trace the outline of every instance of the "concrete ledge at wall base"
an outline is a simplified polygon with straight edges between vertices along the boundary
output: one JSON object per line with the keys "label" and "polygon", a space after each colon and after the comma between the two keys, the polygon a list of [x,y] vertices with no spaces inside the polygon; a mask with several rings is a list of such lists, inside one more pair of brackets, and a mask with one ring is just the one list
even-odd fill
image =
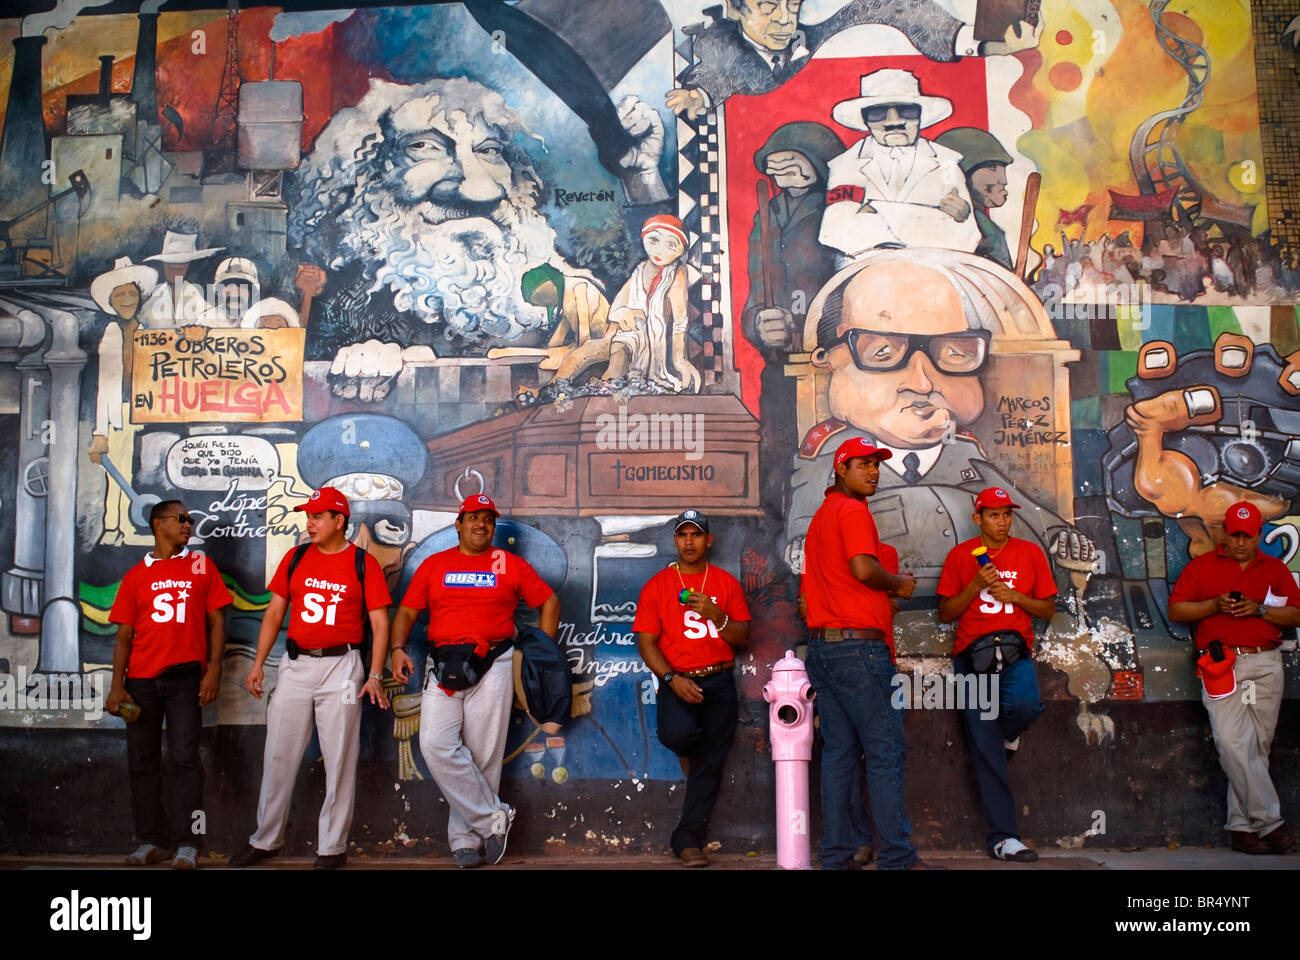
{"label": "concrete ledge at wall base", "polygon": [[[921,850],[925,861],[956,870],[1069,871],[1126,870],[1196,871],[1203,870],[1300,870],[1300,851],[1279,856],[1251,856],[1220,847],[1139,848],[1130,850],[1098,849],[1083,851],[1038,850],[1040,860],[1033,865],[995,861],[981,851]],[[606,870],[615,871],[680,870],[677,860],[666,853],[592,856],[563,854],[508,856],[491,870]],[[110,870],[125,869],[122,862],[123,856],[13,855],[0,855],[0,871],[29,869]],[[454,859],[447,853],[417,857],[349,854],[346,870],[457,870]],[[718,851],[709,853],[711,870],[778,870],[775,853],[732,853]],[[313,857],[278,857],[250,870],[312,870]],[[199,869],[229,869],[226,856],[200,856]],[[167,870],[170,866],[165,862],[139,870]]]}

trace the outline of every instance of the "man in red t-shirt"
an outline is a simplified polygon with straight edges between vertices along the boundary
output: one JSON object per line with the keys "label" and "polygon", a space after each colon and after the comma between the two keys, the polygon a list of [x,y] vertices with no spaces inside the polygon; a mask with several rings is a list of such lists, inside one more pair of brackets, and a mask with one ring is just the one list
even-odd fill
{"label": "man in red t-shirt", "polygon": [[[356,771],[360,745],[361,695],[383,708],[388,707],[381,680],[388,649],[390,595],[382,569],[373,556],[363,553],[364,585],[357,577],[358,548],[345,538],[350,511],[347,499],[334,487],[322,487],[294,509],[305,512],[309,546],[285,554],[269,586],[272,596],[262,620],[255,659],[244,685],[255,698],[263,696],[264,668],[287,612],[291,610],[284,655],[278,664],[276,686],[268,709],[263,774],[258,806],[258,825],[247,846],[232,858],[231,866],[247,866],[275,856],[281,847],[296,777],[314,725],[317,732],[326,778],[326,794],[319,818],[315,869],[337,869],[346,863],[347,840],[354,810]],[[364,617],[369,619],[373,640],[369,677],[365,679],[360,651],[364,635]]]}
{"label": "man in red t-shirt", "polygon": [[[953,671],[966,696],[964,717],[987,827],[986,846],[993,858],[1019,862],[1037,861],[1037,854],[1020,840],[1014,799],[1009,784],[1008,759],[1018,747],[1019,736],[1043,713],[1032,656],[1032,616],[1047,620],[1052,616],[1057,589],[1043,550],[1036,544],[1009,535],[1016,505],[1003,487],[989,487],[976,496],[973,518],[981,534],[955,546],[946,557],[937,589],[941,622],[957,621]],[[998,712],[980,710],[977,684],[992,684],[995,676]],[[982,549],[989,562],[982,564],[973,551]]]}
{"label": "man in red t-shirt", "polygon": [[[219,695],[225,634],[223,607],[233,601],[214,563],[204,555],[191,554],[187,547],[193,522],[181,500],[165,500],[152,507],[149,521],[155,542],[153,551],[124,575],[108,617],[117,627],[111,688],[105,705],[108,712],[119,715],[124,702],[137,705],[140,716],[127,725],[127,756],[135,830],[142,845],[126,859],[129,865],[145,865],[166,859],[174,849],[173,868],[195,869],[202,837],[191,832],[195,812],[202,810],[203,772],[199,756],[202,709]],[[164,716],[169,756],[168,773],[171,801],[170,820],[162,799],[161,752]]]}
{"label": "man in red t-shirt", "polygon": [[803,582],[810,635],[807,659],[808,675],[817,692],[816,703],[824,745],[821,761],[821,795],[823,820],[822,869],[850,869],[859,848],[850,811],[859,757],[865,755],[872,817],[877,837],[880,870],[927,868],[911,841],[904,796],[905,747],[901,712],[891,706],[894,675],[891,596],[910,597],[916,585],[911,573],[892,574],[881,564],[878,532],[865,500],[877,490],[881,462],[893,454],[854,436],[841,444],[834,456],[834,483],[809,525],[805,541]]}
{"label": "man in red t-shirt", "polygon": [[1213,551],[1199,555],[1184,567],[1169,598],[1170,620],[1194,623],[1197,651],[1211,650],[1235,657],[1232,667],[1237,689],[1225,696],[1211,697],[1206,689],[1202,691],[1220,761],[1228,780],[1226,825],[1232,849],[1251,854],[1286,853],[1294,844],[1294,837],[1282,820],[1278,795],[1269,773],[1269,755],[1283,696],[1284,674],[1280,649],[1281,629],[1300,626],[1300,592],[1293,575],[1283,562],[1259,550],[1263,520],[1257,507],[1241,500],[1227,508],[1223,525],[1225,538]]}
{"label": "man in red t-shirt", "polygon": [[708,823],[721,782],[723,765],[733,740],[738,718],[738,700],[734,674],[735,649],[748,645],[751,617],[740,584],[730,573],[709,563],[709,551],[714,541],[706,515],[690,508],[674,519],[674,543],[680,560],[654,575],[640,592],[633,628],[642,660],[659,679],[656,707],[658,739],[678,755],[688,776],[682,815],[670,838],[673,852],[687,868],[707,866],[706,846]]}
{"label": "man in red t-shirt", "polygon": [[419,565],[401,602],[393,627],[394,676],[405,683],[414,667],[404,651],[410,631],[422,611],[429,609],[429,651],[421,707],[419,742],[422,755],[449,806],[448,841],[458,866],[466,869],[501,862],[516,811],[498,796],[513,690],[512,657],[506,654],[516,634],[514,616],[520,597],[530,607],[540,608],[540,629],[553,638],[557,634],[561,604],[549,585],[518,555],[493,545],[498,512],[491,498],[481,494],[465,499],[455,522],[459,545],[431,556]]}

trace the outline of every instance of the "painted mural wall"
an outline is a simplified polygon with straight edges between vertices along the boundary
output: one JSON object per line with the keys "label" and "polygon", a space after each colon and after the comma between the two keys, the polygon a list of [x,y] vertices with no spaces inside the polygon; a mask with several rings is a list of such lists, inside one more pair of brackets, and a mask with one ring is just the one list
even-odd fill
{"label": "painted mural wall", "polygon": [[[1183,630],[1164,613],[1171,584],[1187,561],[1215,544],[1227,504],[1245,497],[1264,512],[1264,547],[1300,571],[1300,148],[1300,3],[1280,0],[814,0],[531,0],[323,10],[147,0],[138,12],[66,0],[0,23],[0,726],[113,731],[122,721],[93,710],[93,690],[108,690],[113,631],[106,618],[121,578],[151,544],[146,513],[160,499],[181,498],[197,520],[192,543],[215,561],[234,595],[221,698],[204,711],[207,726],[262,726],[267,705],[243,691],[272,570],[305,533],[293,506],[318,485],[339,486],[353,502],[349,537],[378,558],[397,597],[422,559],[453,544],[456,504],[481,490],[503,509],[497,543],[524,556],[558,592],[581,713],[555,737],[515,723],[504,776],[572,790],[585,781],[679,781],[676,759],[655,741],[655,685],[630,632],[640,585],[675,556],[665,519],[691,505],[713,517],[716,561],[739,577],[756,621],[739,673],[749,742],[767,736],[761,685],[801,632],[793,601],[806,530],[842,438],[861,433],[894,450],[871,505],[881,533],[920,582],[895,621],[901,670],[944,671],[953,640],[934,612],[938,573],[949,547],[973,534],[971,494],[998,483],[1023,505],[1014,530],[1048,552],[1061,592],[1038,659],[1043,695],[1070,706],[1081,743],[1114,740],[1113,703],[1198,700]],[[395,710],[366,712],[367,750],[417,804],[437,796],[418,751],[419,680],[389,686]],[[86,710],[51,710],[41,697],[56,686],[85,691]],[[645,224],[664,215],[681,219],[687,242]],[[1288,691],[1300,695],[1293,653],[1288,655]]]}

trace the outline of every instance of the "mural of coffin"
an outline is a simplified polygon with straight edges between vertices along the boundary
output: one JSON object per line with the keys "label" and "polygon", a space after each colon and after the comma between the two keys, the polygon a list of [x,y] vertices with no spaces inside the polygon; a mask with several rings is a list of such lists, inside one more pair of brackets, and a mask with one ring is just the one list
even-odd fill
{"label": "mural of coffin", "polygon": [[714,513],[740,515],[760,513],[758,482],[758,422],[736,397],[729,396],[648,396],[627,398],[588,398],[518,411],[435,438],[428,445],[432,462],[438,464],[420,508],[455,511],[464,497],[485,491],[506,512],[530,515],[620,515],[673,514],[684,501]]}

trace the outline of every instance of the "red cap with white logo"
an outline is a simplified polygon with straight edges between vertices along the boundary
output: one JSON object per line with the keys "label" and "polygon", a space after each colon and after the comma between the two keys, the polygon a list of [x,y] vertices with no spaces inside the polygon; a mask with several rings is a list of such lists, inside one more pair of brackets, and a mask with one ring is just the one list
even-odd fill
{"label": "red cap with white logo", "polygon": [[1012,501],[1011,497],[1005,489],[998,487],[990,487],[980,492],[975,501],[974,508],[978,510],[985,507],[992,508],[1002,507],[1021,508],[1018,504]]}
{"label": "red cap with white logo", "polygon": [[840,444],[836,451],[833,465],[837,467],[851,458],[875,456],[882,461],[890,459],[893,455],[890,450],[874,446],[863,437],[853,437]]}
{"label": "red cap with white logo", "polygon": [[1225,532],[1229,535],[1240,532],[1253,537],[1260,532],[1263,522],[1262,515],[1256,507],[1245,501],[1239,501],[1228,508],[1224,521]]}
{"label": "red cap with white logo", "polygon": [[293,510],[316,514],[327,511],[336,511],[350,517],[350,510],[347,498],[336,488],[327,486],[315,491],[305,503],[295,506]]}
{"label": "red cap with white logo", "polygon": [[459,516],[468,512],[472,512],[484,510],[490,511],[494,517],[499,517],[500,515],[492,499],[482,494],[467,497],[462,503],[459,512]]}

